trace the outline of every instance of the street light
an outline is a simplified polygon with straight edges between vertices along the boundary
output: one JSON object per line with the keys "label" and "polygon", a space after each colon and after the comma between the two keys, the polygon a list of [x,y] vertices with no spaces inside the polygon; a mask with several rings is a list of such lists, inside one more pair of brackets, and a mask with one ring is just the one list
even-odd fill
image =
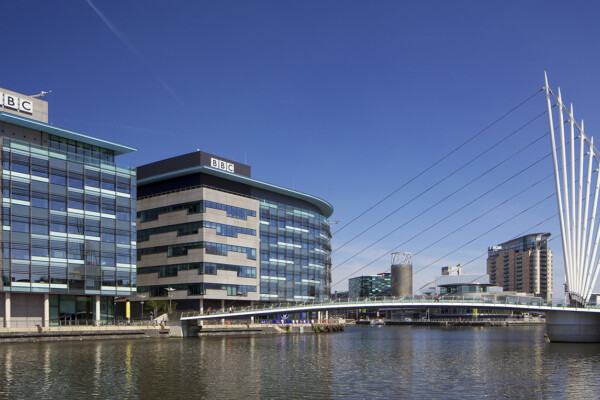
{"label": "street light", "polygon": [[141,320],[143,319],[144,303],[145,302],[144,299],[148,296],[144,295],[139,295],[137,296],[143,300],[140,301],[141,305]]}
{"label": "street light", "polygon": [[172,313],[172,307],[171,303],[172,299],[172,292],[176,289],[169,287],[165,289],[170,293],[168,293],[169,303],[169,313]]}

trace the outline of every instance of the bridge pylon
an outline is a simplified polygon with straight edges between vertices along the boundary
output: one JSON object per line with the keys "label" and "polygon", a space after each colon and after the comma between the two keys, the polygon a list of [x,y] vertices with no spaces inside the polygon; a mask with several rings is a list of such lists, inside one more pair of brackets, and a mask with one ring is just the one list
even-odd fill
{"label": "bridge pylon", "polygon": [[[593,138],[585,135],[583,119],[580,124],[575,120],[572,103],[568,109],[563,102],[560,87],[556,95],[549,87],[547,75],[545,72],[545,90],[555,181],[557,203],[559,214],[566,282],[566,291],[573,306],[584,306],[588,304],[599,273],[600,256],[598,249],[600,239],[597,214],[600,184],[600,152],[595,148]],[[557,126],[554,125],[553,112],[557,115]],[[569,128],[565,134],[565,126]],[[556,103],[552,105],[554,99]],[[594,186],[592,191],[592,181]]]}

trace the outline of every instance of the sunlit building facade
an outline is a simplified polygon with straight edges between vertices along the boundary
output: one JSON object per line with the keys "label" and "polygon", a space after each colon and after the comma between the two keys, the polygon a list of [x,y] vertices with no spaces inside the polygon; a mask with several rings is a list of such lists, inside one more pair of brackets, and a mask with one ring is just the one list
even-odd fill
{"label": "sunlit building facade", "polygon": [[334,212],[330,204],[316,197],[256,180],[251,177],[250,166],[198,151],[139,167],[137,212],[138,232],[138,295],[150,299],[170,299],[177,302],[177,310],[204,310],[247,304],[258,301],[275,302],[324,300],[329,297],[331,281],[331,236],[327,218]]}
{"label": "sunlit building facade", "polygon": [[523,236],[498,245],[488,248],[487,271],[489,275],[491,284],[503,287],[504,291],[512,291],[525,293],[541,297],[546,301],[551,302],[553,293],[552,286],[552,252],[547,244],[551,233],[537,233]]}
{"label": "sunlit building facade", "polygon": [[135,245],[135,199],[136,177],[133,169],[115,164],[115,156],[136,150],[131,147],[122,145],[48,124],[48,104],[43,100],[0,89],[0,120],[2,147],[2,258],[1,265],[3,306],[0,311],[5,326],[39,324],[43,326],[64,323],[92,322],[99,323],[112,320],[115,297],[136,294]]}

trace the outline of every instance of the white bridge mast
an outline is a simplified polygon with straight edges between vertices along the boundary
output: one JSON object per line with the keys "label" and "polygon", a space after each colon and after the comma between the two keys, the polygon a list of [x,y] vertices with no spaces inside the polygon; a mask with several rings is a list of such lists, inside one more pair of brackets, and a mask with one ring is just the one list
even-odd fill
{"label": "white bridge mast", "polygon": [[[571,302],[585,306],[589,301],[600,270],[600,257],[598,257],[598,247],[600,239],[598,222],[596,216],[600,183],[600,154],[593,144],[593,138],[588,138],[584,132],[584,123],[579,124],[574,120],[572,104],[568,110],[563,103],[560,88],[556,96],[549,87],[546,73],[545,75],[545,90],[553,160],[557,201],[559,213],[567,289]],[[557,141],[553,119],[552,98],[556,100],[556,108],[561,161],[559,166],[557,151]],[[567,163],[565,136],[565,126],[569,123],[570,143],[570,156]],[[591,197],[591,185],[593,179],[595,183],[594,193]],[[580,154],[575,155],[577,146]],[[576,166],[576,156],[580,160]],[[591,216],[588,215],[591,203]],[[562,119],[565,113],[568,119]]]}

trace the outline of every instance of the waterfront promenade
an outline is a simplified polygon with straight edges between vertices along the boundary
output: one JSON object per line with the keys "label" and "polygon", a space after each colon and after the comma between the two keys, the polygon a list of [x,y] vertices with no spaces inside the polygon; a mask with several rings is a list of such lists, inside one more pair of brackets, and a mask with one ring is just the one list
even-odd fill
{"label": "waterfront promenade", "polygon": [[164,324],[155,323],[152,321],[145,320],[143,321],[121,321],[117,323],[96,326],[92,324],[80,324],[60,325],[44,327],[40,325],[33,326],[29,323],[20,325],[15,322],[12,327],[8,328],[4,327],[0,328],[0,343],[14,342],[37,341],[76,340],[101,339],[130,338],[169,337],[169,328]]}

